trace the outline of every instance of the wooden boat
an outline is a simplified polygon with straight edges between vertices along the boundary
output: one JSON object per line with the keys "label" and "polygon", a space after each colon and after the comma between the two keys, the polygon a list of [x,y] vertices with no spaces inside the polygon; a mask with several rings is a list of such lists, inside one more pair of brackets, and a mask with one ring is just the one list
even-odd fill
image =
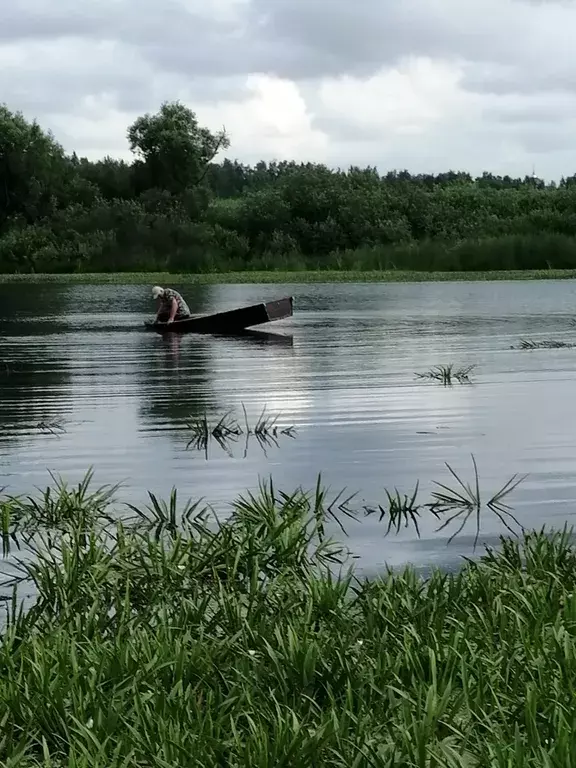
{"label": "wooden boat", "polygon": [[160,333],[169,332],[184,332],[214,334],[234,334],[255,326],[287,318],[293,316],[293,297],[288,297],[275,301],[263,303],[210,315],[197,316],[175,321],[169,324],[165,322],[145,322],[146,328]]}

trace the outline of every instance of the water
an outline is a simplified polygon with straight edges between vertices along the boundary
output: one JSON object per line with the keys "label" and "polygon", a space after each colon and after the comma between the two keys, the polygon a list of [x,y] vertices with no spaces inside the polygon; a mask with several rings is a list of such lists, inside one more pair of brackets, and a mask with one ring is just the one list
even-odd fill
{"label": "water", "polygon": [[[418,479],[424,496],[436,481],[452,483],[445,462],[471,481],[473,452],[478,464],[481,486],[489,496],[514,473],[530,473],[512,497],[516,514],[528,527],[572,522],[576,492],[576,349],[521,351],[511,349],[522,338],[576,340],[576,285],[571,281],[545,282],[224,286],[179,286],[194,312],[210,312],[294,294],[295,317],[268,327],[279,336],[238,339],[187,336],[167,338],[143,330],[143,321],[155,312],[148,286],[0,285],[0,483],[16,494],[50,483],[49,469],[76,483],[92,465],[97,483],[125,483],[118,496],[124,501],[144,502],[148,489],[166,497],[175,485],[182,499],[204,497],[225,514],[230,501],[270,475],[281,489],[313,488],[319,472],[333,490],[358,491],[357,503],[369,505],[384,501],[384,487],[410,493]],[[420,540],[411,529],[385,539],[383,526],[372,517],[348,525],[352,548],[365,572],[408,562],[453,567],[472,550],[474,531],[470,528],[450,546],[432,518],[422,520]],[[218,417],[231,408],[242,418],[242,403],[253,423],[264,406],[272,413],[281,413],[279,424],[296,427],[296,438],[282,437],[264,452],[255,440],[233,446],[231,457],[214,442],[207,453],[185,448],[190,436],[184,420],[206,413]],[[478,365],[472,385],[447,387],[415,379],[414,372],[449,362]],[[503,528],[495,518],[484,515],[480,543],[494,544]]]}

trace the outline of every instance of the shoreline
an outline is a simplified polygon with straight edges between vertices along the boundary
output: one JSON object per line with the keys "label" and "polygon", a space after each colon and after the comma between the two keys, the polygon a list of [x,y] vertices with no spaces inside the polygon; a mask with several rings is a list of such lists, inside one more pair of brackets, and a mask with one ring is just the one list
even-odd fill
{"label": "shoreline", "polygon": [[427,282],[489,282],[543,280],[576,280],[576,270],[550,270],[510,270],[475,272],[455,272],[387,271],[354,271],[322,270],[292,271],[258,271],[195,273],[142,272],[132,273],[78,273],[0,274],[0,284],[45,283],[76,284],[98,284],[137,285],[171,283],[208,285],[240,284],[335,283],[404,283]]}

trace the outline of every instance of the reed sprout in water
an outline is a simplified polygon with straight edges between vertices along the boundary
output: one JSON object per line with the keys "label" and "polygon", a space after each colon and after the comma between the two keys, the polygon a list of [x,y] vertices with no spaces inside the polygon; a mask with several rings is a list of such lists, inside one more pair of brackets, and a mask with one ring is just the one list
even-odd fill
{"label": "reed sprout in water", "polygon": [[466,366],[457,368],[452,364],[446,365],[438,365],[425,372],[415,374],[416,378],[437,381],[446,386],[452,385],[455,381],[461,384],[466,384],[470,383],[470,375],[476,367],[475,365]]}
{"label": "reed sprout in water", "polygon": [[380,521],[388,520],[386,535],[392,531],[399,532],[402,527],[413,527],[420,536],[419,520],[423,511],[430,513],[442,523],[436,531],[443,531],[455,522],[459,524],[456,530],[448,539],[449,544],[462,531],[472,516],[474,516],[475,526],[474,548],[476,548],[481,528],[481,517],[483,509],[495,515],[508,531],[515,536],[516,532],[512,526],[522,531],[522,526],[513,513],[512,507],[504,501],[522,483],[526,476],[513,475],[499,490],[489,496],[485,501],[480,489],[480,481],[476,459],[472,454],[473,474],[473,483],[466,482],[448,463],[446,466],[456,484],[451,486],[437,482],[433,483],[439,490],[431,492],[431,502],[422,502],[418,501],[419,483],[410,495],[401,494],[396,488],[394,494],[386,491],[386,504],[375,507],[366,506],[364,510],[367,515],[379,515]]}
{"label": "reed sprout in water", "polygon": [[[475,515],[476,531],[474,546],[476,547],[480,531],[481,513],[483,506],[477,464],[473,455],[472,458],[474,479],[472,484],[463,481],[450,465],[445,465],[456,482],[456,486],[451,486],[441,483],[435,483],[439,490],[431,493],[433,501],[427,506],[436,516],[447,515],[448,519],[443,522],[438,530],[443,530],[456,520],[460,520],[460,525],[456,532],[450,537],[449,542],[461,532],[471,516]],[[504,501],[523,481],[526,476],[519,476],[515,474],[497,491],[490,496],[485,503],[486,509],[493,513],[510,532],[515,533],[510,524],[522,527],[512,512],[512,508]]]}
{"label": "reed sprout in water", "polygon": [[[35,549],[35,559],[20,562],[15,590],[24,578],[37,597],[34,606],[23,612],[15,591],[0,638],[0,765],[19,767],[246,766],[313,765],[317,767],[420,766],[440,768],[499,766],[571,766],[576,756],[576,726],[572,717],[576,670],[573,636],[576,617],[576,551],[571,530],[525,532],[517,539],[502,537],[498,550],[487,550],[477,562],[466,561],[458,574],[435,571],[425,581],[411,569],[364,578],[355,572],[344,545],[329,536],[330,523],[351,517],[352,497],[328,494],[319,481],[314,491],[280,492],[271,481],[234,502],[231,515],[221,522],[203,517],[203,507],[178,503],[175,490],[165,503],[151,493],[149,506],[129,521],[114,522],[113,508],[102,508],[103,496],[79,485],[66,491],[81,506],[77,520],[60,515],[60,535]],[[438,490],[443,505],[500,503],[512,490],[484,496],[475,477]],[[407,517],[417,508],[416,494],[389,494],[389,505]],[[35,498],[38,510],[54,491]],[[149,528],[159,522],[169,527],[161,534]],[[52,520],[52,512],[39,514],[39,522]]]}
{"label": "reed sprout in water", "polygon": [[366,506],[364,509],[367,515],[371,515],[378,514],[380,522],[386,519],[388,520],[386,535],[394,530],[397,534],[403,526],[406,528],[412,526],[419,537],[420,533],[418,522],[423,505],[417,501],[419,488],[419,483],[416,483],[414,491],[409,495],[400,493],[397,489],[392,493],[385,489],[386,503],[377,507]]}
{"label": "reed sprout in water", "polygon": [[226,451],[230,442],[235,442],[242,434],[242,430],[230,412],[226,412],[218,421],[213,424],[209,422],[207,415],[187,422],[186,425],[192,435],[186,447],[187,449],[192,447],[198,450],[202,450],[207,451],[209,443],[213,438]]}
{"label": "reed sprout in water", "polygon": [[35,426],[39,431],[45,434],[50,434],[58,437],[63,434],[66,433],[66,429],[62,422],[54,421],[49,422],[41,421]]}
{"label": "reed sprout in water", "polygon": [[519,345],[518,349],[524,350],[545,349],[549,349],[572,348],[576,347],[575,343],[558,340],[542,340],[522,339]]}
{"label": "reed sprout in water", "polygon": [[244,405],[242,405],[244,415],[246,434],[253,435],[264,438],[275,438],[281,435],[293,437],[296,429],[292,426],[283,427],[277,425],[281,414],[273,415],[266,413],[266,407],[264,407],[254,427],[250,426]]}
{"label": "reed sprout in water", "polygon": [[297,430],[292,426],[279,426],[280,415],[267,414],[265,406],[255,424],[251,425],[245,408],[242,403],[244,425],[240,424],[233,415],[231,411],[227,412],[215,423],[210,422],[206,415],[197,419],[190,420],[186,424],[192,435],[186,447],[204,451],[207,458],[210,441],[214,439],[222,449],[231,455],[231,446],[237,442],[240,437],[245,437],[245,454],[247,453],[249,437],[254,437],[263,449],[272,445],[278,446],[278,439],[283,436],[294,438]]}

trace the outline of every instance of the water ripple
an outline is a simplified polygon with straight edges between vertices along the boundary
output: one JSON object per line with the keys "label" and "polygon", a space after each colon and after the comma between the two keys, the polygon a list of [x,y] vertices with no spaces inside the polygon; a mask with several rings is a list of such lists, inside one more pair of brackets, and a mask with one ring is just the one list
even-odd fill
{"label": "water ripple", "polygon": [[[576,296],[575,283],[547,281],[543,283],[265,286],[181,286],[194,311],[208,311],[296,294],[295,317],[269,328],[283,337],[234,339],[203,337],[164,338],[144,331],[142,322],[153,313],[147,290],[134,286],[32,286],[15,299],[10,286],[0,286],[0,479],[12,492],[26,492],[49,481],[48,468],[75,482],[93,465],[98,483],[125,481],[120,498],[143,502],[148,488],[166,496],[175,484],[183,497],[205,497],[224,511],[231,499],[271,473],[282,488],[312,487],[319,472],[335,490],[347,485],[368,505],[384,500],[384,487],[411,490],[418,479],[427,493],[435,480],[448,480],[445,461],[470,478],[472,452],[477,458],[482,484],[492,493],[515,472],[531,474],[514,496],[521,519],[531,525],[571,521],[576,497],[576,438],[574,434],[576,349],[512,350],[522,338],[576,340],[572,319]],[[353,526],[351,542],[367,571],[387,562],[452,563],[459,554],[469,554],[473,537],[447,549],[445,535],[436,535],[434,520],[424,522],[421,542],[406,530],[395,541],[384,539],[382,527],[370,518]],[[214,420],[230,409],[243,421],[243,406],[254,423],[265,406],[285,426],[295,426],[295,439],[283,437],[265,450],[253,440],[232,446],[231,455],[214,443],[207,453],[185,448],[191,436],[186,421],[206,415]],[[470,385],[443,386],[415,378],[415,373],[449,362],[477,366]],[[495,541],[501,529],[495,519],[485,519],[484,541]]]}

